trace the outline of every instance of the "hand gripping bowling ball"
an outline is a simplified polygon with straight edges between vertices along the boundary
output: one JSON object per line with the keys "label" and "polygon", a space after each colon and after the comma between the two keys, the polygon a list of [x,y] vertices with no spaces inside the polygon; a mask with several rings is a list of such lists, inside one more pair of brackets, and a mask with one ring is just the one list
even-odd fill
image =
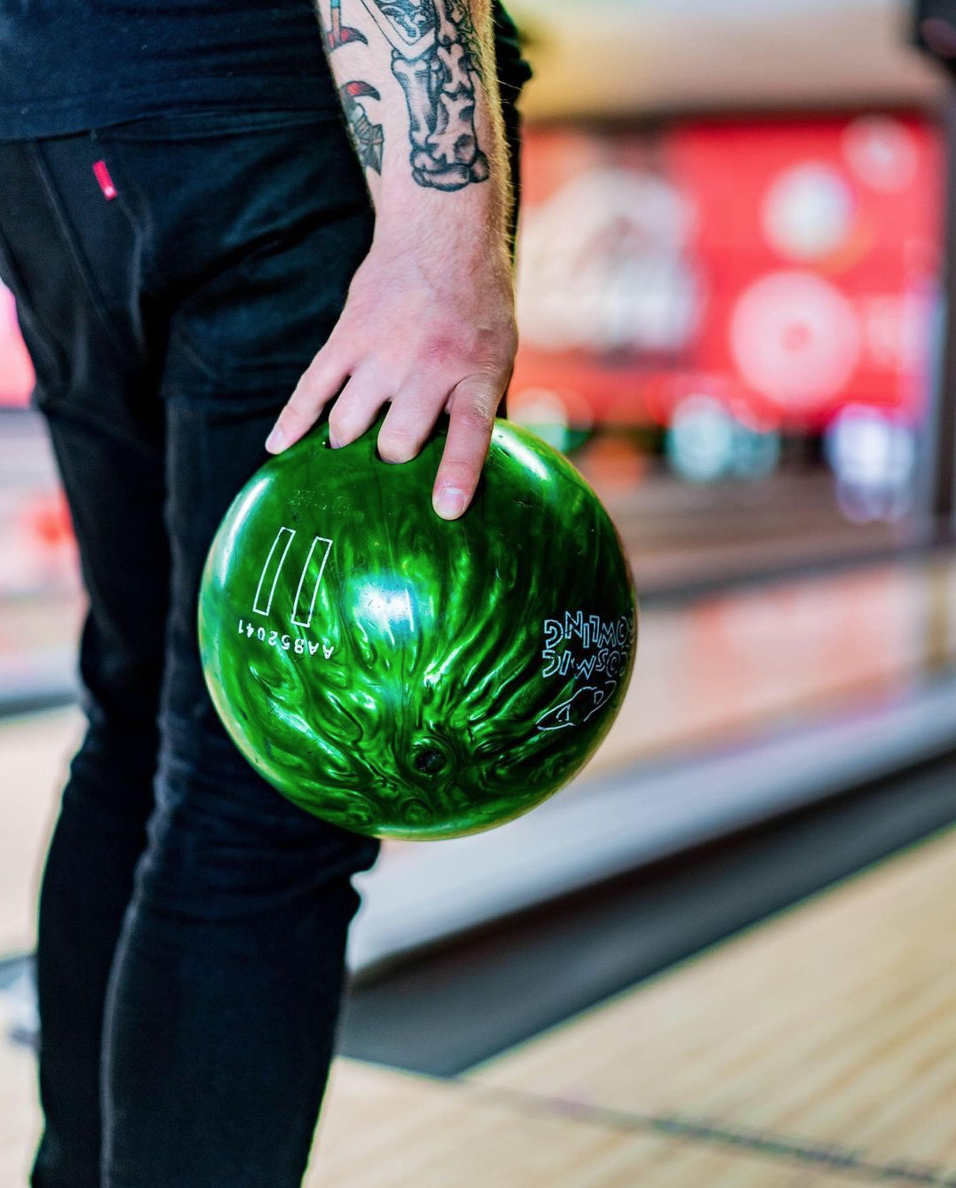
{"label": "hand gripping bowling ball", "polygon": [[631,574],[615,527],[594,492],[569,462],[531,432],[499,419],[475,500],[458,521],[443,521],[431,507],[431,491],[446,436],[439,427],[414,460],[397,466],[380,460],[375,449],[379,424],[345,448],[330,449],[326,424],[265,464],[236,497],[216,534],[205,567],[199,603],[199,638],[205,677],[217,711],[241,752],[266,780],[301,808],[349,830],[382,837],[440,840],[488,829],[523,814],[566,784],[594,753],[620,709],[632,669],[636,640],[636,606]]}

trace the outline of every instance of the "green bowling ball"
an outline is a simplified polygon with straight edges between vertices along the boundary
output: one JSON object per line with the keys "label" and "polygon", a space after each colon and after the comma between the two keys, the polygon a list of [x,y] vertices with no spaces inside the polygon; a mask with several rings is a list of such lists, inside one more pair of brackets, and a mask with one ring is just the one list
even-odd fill
{"label": "green bowling ball", "polygon": [[560,789],[585,765],[607,733],[622,704],[634,662],[637,622],[633,581],[616,529],[595,493],[568,461],[530,431],[499,419],[476,497],[459,521],[443,521],[431,507],[431,492],[445,440],[445,419],[414,460],[400,465],[384,463],[375,449],[381,421],[345,448],[330,449],[327,423],[263,466],[236,497],[214,538],[203,574],[198,619],[201,656],[209,692],[226,728],[243,755],[279,792],[310,813],[360,834],[407,839],[439,839],[471,834],[517,818]]}

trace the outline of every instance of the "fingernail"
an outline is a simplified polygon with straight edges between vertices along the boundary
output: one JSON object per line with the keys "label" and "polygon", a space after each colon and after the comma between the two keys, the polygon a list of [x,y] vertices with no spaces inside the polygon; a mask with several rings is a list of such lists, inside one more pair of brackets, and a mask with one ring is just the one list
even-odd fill
{"label": "fingernail", "polygon": [[465,505],[465,494],[461,489],[453,487],[444,487],[440,491],[434,505],[438,514],[447,519],[456,519],[462,512]]}
{"label": "fingernail", "polygon": [[286,436],[282,428],[277,423],[273,428],[265,442],[265,448],[268,452],[275,453],[281,452],[286,447]]}
{"label": "fingernail", "polygon": [[330,429],[329,434],[329,444],[331,448],[336,449],[341,448],[341,443],[338,437]]}

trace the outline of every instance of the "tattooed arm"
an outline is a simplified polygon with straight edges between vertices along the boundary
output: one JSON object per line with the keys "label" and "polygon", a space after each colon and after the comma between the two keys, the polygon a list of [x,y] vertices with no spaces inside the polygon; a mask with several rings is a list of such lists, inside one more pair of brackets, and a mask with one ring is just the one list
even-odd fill
{"label": "tattooed arm", "polygon": [[276,453],[302,436],[341,389],[329,416],[333,445],[343,446],[366,431],[386,402],[391,404],[378,438],[380,455],[396,464],[415,457],[442,411],[450,414],[448,438],[432,495],[436,510],[448,519],[461,514],[473,495],[488,448],[495,413],[509,379],[516,346],[512,273],[507,234],[511,195],[496,75],[490,0],[319,0],[318,7],[330,62],[355,150],[365,172],[375,210],[375,233],[370,253],[354,276],[339,323],[298,384],[266,446]]}

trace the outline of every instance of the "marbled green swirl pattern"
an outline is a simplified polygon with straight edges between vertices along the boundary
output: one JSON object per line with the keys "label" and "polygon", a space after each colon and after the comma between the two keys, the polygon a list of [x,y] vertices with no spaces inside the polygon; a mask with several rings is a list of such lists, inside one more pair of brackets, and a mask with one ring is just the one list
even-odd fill
{"label": "marbled green swirl pattern", "polygon": [[404,465],[387,465],[375,455],[379,422],[358,441],[340,450],[330,450],[325,424],[264,466],[237,496],[214,540],[206,566],[199,606],[200,643],[206,678],[216,707],[241,752],[279,791],[311,813],[360,833],[411,839],[449,838],[486,829],[522,815],[568,782],[593,754],[617,714],[630,677],[636,642],[636,607],[631,575],[613,524],[594,493],[570,463],[532,433],[499,420],[476,499],[460,521],[443,522],[430,507],[431,490],[445,438],[437,431],[416,459]]}

